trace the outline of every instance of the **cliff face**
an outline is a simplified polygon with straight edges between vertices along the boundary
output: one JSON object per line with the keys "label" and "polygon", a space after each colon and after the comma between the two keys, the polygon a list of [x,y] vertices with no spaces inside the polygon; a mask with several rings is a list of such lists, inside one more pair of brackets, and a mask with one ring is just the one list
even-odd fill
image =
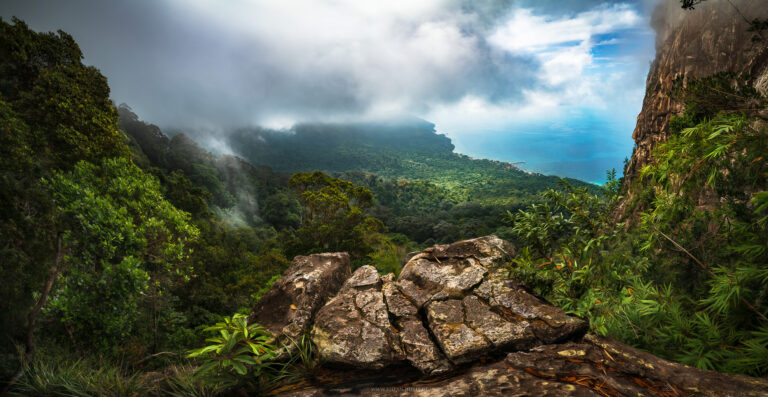
{"label": "cliff face", "polygon": [[[684,81],[708,76],[721,71],[727,71],[750,76],[750,83],[765,93],[768,87],[768,32],[762,32],[763,40],[752,40],[756,33],[748,31],[749,25],[748,20],[768,18],[768,0],[709,0],[697,6],[695,10],[682,10],[678,0],[663,0],[654,13],[652,22],[657,32],[657,52],[647,78],[646,93],[633,135],[636,145],[627,173],[626,184],[627,189],[643,166],[649,163],[652,149],[660,142],[665,141],[669,135],[668,123],[670,118],[681,113],[684,106],[669,96],[674,80],[681,76]],[[630,188],[628,196],[633,194]]]}

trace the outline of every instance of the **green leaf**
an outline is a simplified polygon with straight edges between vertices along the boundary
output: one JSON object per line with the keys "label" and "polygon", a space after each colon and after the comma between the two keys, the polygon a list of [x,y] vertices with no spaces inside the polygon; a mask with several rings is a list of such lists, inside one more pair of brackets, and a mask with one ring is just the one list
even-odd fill
{"label": "green leaf", "polygon": [[243,355],[239,355],[234,357],[233,358],[233,359],[246,364],[255,365],[257,364],[257,361],[251,356]]}
{"label": "green leaf", "polygon": [[218,363],[217,361],[209,361],[200,366],[195,372],[196,375],[202,375],[208,372],[214,368],[217,367]]}
{"label": "green leaf", "polygon": [[247,372],[247,368],[241,363],[236,361],[232,361],[231,364],[232,366],[239,375],[245,375]]}

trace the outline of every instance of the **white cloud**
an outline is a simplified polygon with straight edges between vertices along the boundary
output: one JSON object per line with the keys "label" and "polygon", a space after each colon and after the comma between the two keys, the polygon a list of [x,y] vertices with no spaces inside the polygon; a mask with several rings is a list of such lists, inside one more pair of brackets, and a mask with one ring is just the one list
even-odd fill
{"label": "white cloud", "polygon": [[[184,65],[191,72],[184,80],[193,81],[191,74],[200,72],[201,68],[229,73],[207,75],[224,90],[217,97],[234,97],[213,106],[243,107],[241,113],[251,114],[247,122],[276,124],[275,119],[306,120],[380,116],[386,114],[418,113],[438,103],[456,101],[470,90],[496,91],[495,84],[485,80],[499,78],[510,80],[503,85],[522,83],[526,76],[503,76],[497,71],[487,74],[479,73],[477,69],[494,67],[485,50],[484,37],[474,31],[480,17],[472,8],[462,9],[454,0],[363,2],[354,0],[320,1],[299,0],[271,1],[232,0],[225,2],[206,0],[185,1],[170,0],[169,5],[183,26],[191,26],[208,36],[228,39],[217,41],[216,55]],[[190,57],[180,53],[178,60],[188,61]],[[508,57],[506,63],[520,62],[514,57]],[[495,68],[500,70],[509,66],[503,63]]]}
{"label": "white cloud", "polygon": [[[555,19],[540,15],[535,15],[532,9],[517,9],[510,19],[489,36],[489,42],[514,54],[531,54],[541,61],[540,79],[545,83],[552,86],[568,83],[576,83],[583,78],[583,70],[593,63],[592,50],[595,46],[595,36],[619,31],[637,26],[644,21],[636,10],[625,3],[611,6],[604,5],[592,10],[580,13],[574,16]],[[610,40],[598,42],[597,46],[609,44]]]}
{"label": "white cloud", "polygon": [[576,42],[584,42],[590,40],[594,35],[607,33],[634,26],[640,23],[642,19],[636,10],[626,4],[609,6],[601,6],[594,10],[580,13],[572,17],[553,19],[540,15],[534,15],[534,10],[528,9],[519,9],[514,12],[513,17],[490,36],[489,41],[498,46],[513,52],[531,52],[535,53],[549,49],[553,46]]}
{"label": "white cloud", "polygon": [[584,69],[593,63],[593,57],[591,53],[591,46],[588,40],[584,40],[580,45],[569,47],[560,48],[553,51],[543,52],[536,54],[542,62],[541,75],[541,79],[549,85],[556,85],[577,80],[582,77]]}
{"label": "white cloud", "polygon": [[[129,103],[141,117],[164,126],[218,126],[224,128],[258,123],[281,128],[294,121],[333,120],[411,114],[445,125],[442,120],[466,119],[460,123],[471,130],[473,124],[497,123],[510,117],[545,118],[562,106],[605,106],[610,95],[606,81],[622,83],[616,57],[596,54],[595,49],[614,47],[625,38],[599,36],[636,28],[644,23],[636,3],[587,8],[600,0],[572,1],[549,9],[559,16],[546,15],[544,6],[531,1],[532,8],[515,8],[509,0],[399,0],[381,1],[339,0],[140,0],[105,2],[86,0],[3,0],[3,16],[18,15],[38,31],[62,29],[75,35],[88,62],[100,68],[108,78],[115,101]],[[637,72],[623,65],[626,74]],[[579,7],[584,12],[568,14]]]}
{"label": "white cloud", "polygon": [[466,96],[457,102],[441,104],[433,107],[427,115],[426,119],[435,122],[440,131],[452,136],[470,134],[476,132],[501,131],[512,124],[528,123],[541,119],[544,114],[551,120],[562,115],[564,110],[556,94],[531,90],[523,90],[523,99],[519,102],[513,102],[493,103],[484,98],[473,96]]}
{"label": "white cloud", "polygon": [[521,101],[493,102],[481,97],[466,96],[462,100],[437,107],[427,116],[451,135],[477,131],[498,130],[523,122],[547,122],[573,108],[591,108],[618,113],[633,112],[642,99],[647,54],[595,56],[595,50],[598,46],[619,48],[626,40],[621,36],[631,29],[637,34],[650,29],[638,10],[628,4],[601,5],[594,9],[568,16],[553,17],[537,14],[535,10],[522,8],[513,10],[508,19],[488,35],[487,42],[509,54],[534,57],[540,66],[536,69],[537,84],[524,90]]}

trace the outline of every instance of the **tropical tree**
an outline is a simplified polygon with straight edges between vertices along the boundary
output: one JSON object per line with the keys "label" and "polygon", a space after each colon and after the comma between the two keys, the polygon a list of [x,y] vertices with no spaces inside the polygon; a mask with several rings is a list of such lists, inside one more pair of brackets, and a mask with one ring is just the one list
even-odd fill
{"label": "tropical tree", "polygon": [[374,202],[373,195],[369,189],[355,185],[350,182],[331,177],[318,171],[311,173],[297,173],[292,176],[289,183],[299,194],[302,207],[301,225],[296,231],[291,248],[294,253],[303,253],[335,251],[348,251],[353,258],[360,258],[373,251],[373,245],[379,240],[379,234],[385,230],[380,220],[365,216],[363,210],[372,206]]}
{"label": "tropical tree", "polygon": [[67,248],[64,238],[65,228],[49,187],[40,182],[45,178],[50,178],[54,172],[71,170],[77,162],[83,160],[98,164],[105,158],[125,157],[130,153],[117,126],[116,112],[109,98],[109,88],[104,77],[95,68],[82,65],[82,53],[72,37],[63,32],[53,33],[38,33],[31,30],[21,21],[14,19],[12,24],[0,20],[0,182],[3,187],[0,191],[0,268],[5,284],[0,291],[0,325],[10,335],[1,342],[2,363],[0,369],[4,374],[8,369],[4,363],[12,363],[13,343],[24,341],[29,356],[35,349],[33,334],[37,319],[61,269]]}
{"label": "tropical tree", "polygon": [[[48,309],[48,314],[55,314],[73,336],[77,343],[88,343],[105,347],[113,345],[135,332],[142,302],[148,303],[150,320],[168,304],[163,298],[174,285],[188,279],[192,269],[185,264],[188,244],[199,234],[195,227],[188,225],[189,214],[175,208],[162,197],[159,182],[126,159],[105,159],[99,166],[81,160],[72,171],[55,173],[44,182],[51,189],[60,218],[61,233],[66,252],[62,259],[66,271]],[[153,343],[158,336],[156,328],[149,333]]]}

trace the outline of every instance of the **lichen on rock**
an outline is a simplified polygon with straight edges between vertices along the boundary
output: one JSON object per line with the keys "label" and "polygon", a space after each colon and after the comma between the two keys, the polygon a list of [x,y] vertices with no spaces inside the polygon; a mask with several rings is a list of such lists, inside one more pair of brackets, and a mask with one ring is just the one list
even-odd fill
{"label": "lichen on rock", "polygon": [[316,347],[317,356],[321,363],[336,366],[377,369],[403,361],[405,357],[399,338],[389,320],[389,316],[381,288],[382,282],[375,268],[371,266],[364,266],[355,271],[342,287],[340,293],[318,311],[312,331],[311,338]]}

